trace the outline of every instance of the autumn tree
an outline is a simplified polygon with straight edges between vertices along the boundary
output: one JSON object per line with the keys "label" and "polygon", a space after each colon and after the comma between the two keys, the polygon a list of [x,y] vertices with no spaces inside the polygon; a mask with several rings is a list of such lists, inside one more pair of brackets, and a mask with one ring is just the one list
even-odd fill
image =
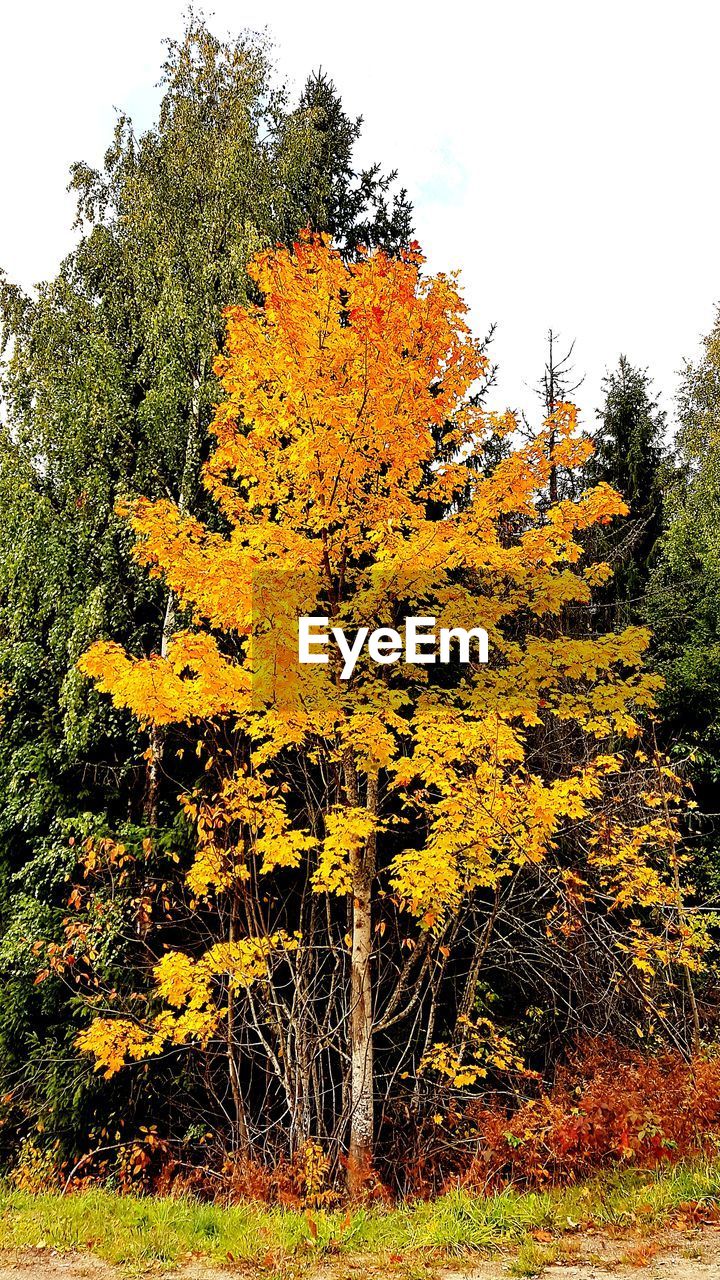
{"label": "autumn tree", "polygon": [[[507,943],[518,892],[540,905],[539,945],[587,958],[597,937],[610,989],[629,991],[636,1017],[662,1023],[658,1002],[676,966],[696,967],[700,944],[683,911],[673,817],[674,785],[662,762],[639,746],[640,716],[652,706],[658,680],[642,670],[646,631],[578,635],[564,620],[587,603],[607,569],[583,560],[582,536],[625,510],[622,499],[603,482],[574,498],[542,503],[554,468],[579,468],[589,456],[571,405],[559,403],[537,437],[509,449],[492,470],[468,466],[489,435],[514,438],[514,418],[486,413],[474,394],[487,369],[454,277],[424,275],[417,246],[395,260],[380,251],[348,262],[325,239],[307,235],[291,248],[261,252],[248,269],[262,302],[228,309],[226,351],[215,365],[223,390],[213,421],[214,448],[203,468],[203,484],[221,519],[213,525],[190,516],[171,498],[124,503],[139,562],[173,594],[183,621],[163,653],[135,657],[109,639],[87,652],[80,667],[144,726],[189,725],[206,762],[205,782],[182,801],[196,831],[196,850],[186,878],[193,913],[183,943],[156,951],[156,993],[141,1012],[135,999],[107,1014],[108,992],[90,993],[98,1013],[79,1041],[105,1073],[189,1046],[226,1069],[236,1147],[259,1147],[270,1126],[294,1147],[318,1138],[336,1159],[346,1151],[349,1188],[359,1194],[371,1174],[378,1125],[406,1077],[417,1091],[427,1075],[466,1087],[517,1062],[511,1035],[479,1012],[477,992],[491,940]],[[489,654],[448,649],[444,662],[421,660],[403,648],[412,616],[431,629],[485,629]],[[298,664],[298,625],[302,616],[320,619],[358,644],[353,669],[331,643],[324,663]],[[374,652],[360,644],[378,627]],[[553,753],[542,746],[553,727]]]}

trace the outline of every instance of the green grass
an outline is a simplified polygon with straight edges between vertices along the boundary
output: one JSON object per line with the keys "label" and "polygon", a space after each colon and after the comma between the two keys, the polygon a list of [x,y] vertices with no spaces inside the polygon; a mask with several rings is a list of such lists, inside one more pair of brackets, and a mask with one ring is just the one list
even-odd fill
{"label": "green grass", "polygon": [[137,1271],[159,1263],[171,1266],[198,1255],[212,1262],[265,1263],[269,1276],[293,1262],[303,1268],[322,1256],[361,1254],[380,1263],[392,1253],[410,1258],[459,1256],[464,1253],[516,1249],[515,1275],[529,1275],[543,1253],[529,1234],[538,1229],[559,1235],[584,1223],[622,1228],[633,1223],[638,1215],[649,1226],[686,1201],[720,1202],[720,1163],[705,1163],[646,1172],[622,1171],[570,1189],[531,1193],[506,1192],[480,1199],[458,1190],[428,1203],[410,1204],[392,1209],[360,1209],[349,1215],[343,1211],[303,1213],[248,1204],[226,1208],[186,1199],[123,1197],[99,1190],[64,1197],[55,1193],[31,1194],[0,1187],[0,1249],[53,1248],[60,1251],[91,1250],[104,1259]]}

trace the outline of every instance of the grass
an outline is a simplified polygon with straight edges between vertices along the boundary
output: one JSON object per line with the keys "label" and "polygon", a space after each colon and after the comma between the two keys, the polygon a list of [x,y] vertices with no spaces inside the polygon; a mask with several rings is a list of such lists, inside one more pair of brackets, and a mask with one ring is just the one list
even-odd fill
{"label": "grass", "polygon": [[34,1194],[0,1187],[0,1249],[90,1250],[107,1261],[138,1271],[160,1264],[172,1266],[193,1257],[261,1266],[265,1275],[281,1275],[290,1265],[303,1270],[322,1257],[359,1255],[378,1264],[402,1258],[408,1266],[423,1259],[457,1257],[471,1252],[514,1251],[510,1274],[533,1275],[553,1256],[553,1248],[534,1241],[532,1232],[559,1237],[583,1224],[616,1228],[657,1223],[685,1202],[720,1203],[720,1162],[661,1168],[652,1172],[628,1171],[604,1176],[575,1188],[523,1193],[508,1191],[481,1199],[457,1190],[433,1201],[385,1209],[304,1213],[249,1204],[226,1208],[185,1198],[120,1197],[100,1189],[64,1197],[56,1193]]}

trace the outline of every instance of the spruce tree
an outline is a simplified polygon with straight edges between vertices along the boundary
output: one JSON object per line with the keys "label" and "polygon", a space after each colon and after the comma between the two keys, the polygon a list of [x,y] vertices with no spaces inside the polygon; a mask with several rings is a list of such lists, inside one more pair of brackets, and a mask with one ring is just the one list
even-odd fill
{"label": "spruce tree", "polygon": [[620,618],[628,620],[639,616],[655,547],[662,528],[662,473],[666,416],[658,406],[647,371],[634,366],[621,354],[617,367],[603,379],[604,403],[597,413],[599,424],[594,435],[595,452],[587,467],[587,478],[590,483],[606,482],[619,491],[629,507],[629,515],[619,520],[603,535],[601,551],[615,571],[612,581],[602,594],[603,601],[614,604]]}

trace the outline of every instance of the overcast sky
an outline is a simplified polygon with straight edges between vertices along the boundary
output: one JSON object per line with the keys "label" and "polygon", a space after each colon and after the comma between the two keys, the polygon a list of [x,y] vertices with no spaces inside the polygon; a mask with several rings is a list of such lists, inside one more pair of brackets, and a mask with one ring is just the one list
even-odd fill
{"label": "overcast sky", "polygon": [[[547,327],[576,342],[575,366],[586,378],[576,397],[587,420],[598,403],[603,372],[623,351],[635,363],[647,365],[670,413],[682,359],[696,355],[700,336],[710,328],[720,293],[718,94],[720,7],[714,0],[567,0],[443,0],[439,3],[380,0],[217,0],[206,8],[217,33],[267,27],[276,44],[278,70],[299,90],[308,72],[321,66],[334,77],[348,110],[366,118],[360,157],[397,167],[415,205],[417,234],[434,269],[460,268],[476,331],[498,322],[493,354],[501,369],[495,403],[534,407],[530,391],[542,371]],[[152,121],[164,35],[181,33],[184,4],[178,0],[30,0],[5,2],[0,26],[0,95],[3,195],[0,201],[0,265],[25,287],[52,273],[72,242],[73,205],[65,190],[69,165],[75,158],[99,162],[111,135],[115,108],[127,108],[141,125]]]}

